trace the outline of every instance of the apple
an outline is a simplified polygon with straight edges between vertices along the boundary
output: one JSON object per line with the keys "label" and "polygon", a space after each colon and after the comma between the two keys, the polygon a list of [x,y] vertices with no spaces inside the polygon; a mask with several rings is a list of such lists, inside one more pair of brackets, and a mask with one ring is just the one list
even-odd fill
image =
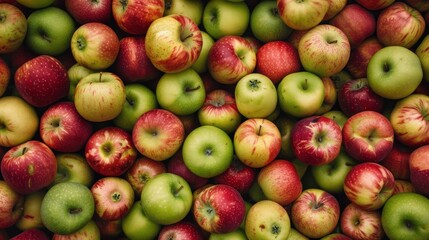
{"label": "apple", "polygon": [[239,228],[245,216],[246,212],[245,203],[240,193],[234,188],[228,185],[222,184],[216,184],[203,189],[203,190],[197,194],[193,202],[192,210],[195,221],[204,231],[211,233],[227,233]]}
{"label": "apple", "polygon": [[427,82],[429,82],[429,47],[428,49],[429,43],[429,38],[428,36],[424,36],[421,41],[417,46],[416,50],[415,51],[416,54],[419,58],[422,66],[423,72],[423,79]]}
{"label": "apple", "polygon": [[40,229],[35,228],[33,229],[29,229],[21,232],[11,238],[8,239],[11,240],[23,240],[32,239],[45,240],[49,240],[48,234],[42,230]]}
{"label": "apple", "polygon": [[233,142],[228,134],[221,129],[217,127],[209,125],[203,125],[205,126],[200,126],[191,131],[185,138],[182,148],[182,154],[183,160],[188,169],[196,175],[205,178],[212,178],[226,171],[232,162],[234,155],[234,151]]}
{"label": "apple", "polygon": [[395,179],[395,185],[394,190],[392,194],[392,196],[399,193],[408,192],[416,192],[416,188],[414,186],[409,180],[405,180]]}
{"label": "apple", "polygon": [[53,234],[52,239],[53,240],[62,240],[81,239],[83,238],[88,239],[100,239],[101,235],[101,234],[100,230],[95,222],[96,221],[90,220],[87,224],[78,230],[70,234],[64,234],[66,235],[58,234]]}
{"label": "apple", "polygon": [[202,18],[202,22],[203,26],[207,33],[215,39],[219,39],[225,36],[242,36],[248,28],[250,19],[250,10],[246,2],[242,1],[216,0],[210,0],[205,4]]}
{"label": "apple", "polygon": [[406,3],[402,2],[395,2],[384,9],[377,17],[376,36],[379,41],[386,46],[401,46],[409,49],[417,43],[425,31],[426,27],[425,21],[421,13]]}
{"label": "apple", "polygon": [[115,74],[111,72],[101,72],[99,73],[93,73],[88,75],[79,81],[79,82],[76,86],[74,98],[74,102],[76,109],[81,116],[85,119],[92,122],[103,122],[112,120],[120,114],[124,106],[126,99],[126,90],[123,81]]}
{"label": "apple", "polygon": [[269,200],[262,200],[253,204],[250,208],[247,213],[245,225],[245,231],[246,235],[249,240],[270,239],[286,239],[289,235],[291,228],[291,221],[288,213],[284,207],[277,203],[273,201]]}
{"label": "apple", "polygon": [[162,226],[162,227],[158,235],[158,240],[179,240],[183,239],[202,240],[204,239],[203,233],[202,233],[200,228],[196,226],[197,225],[193,222],[188,220],[183,220],[181,221],[173,224],[167,225]]}
{"label": "apple", "polygon": [[344,9],[348,2],[347,0],[329,0],[329,5],[328,10],[323,19],[323,21],[331,20],[333,18],[338,14]]}
{"label": "apple", "polygon": [[21,194],[28,194],[42,189],[50,185],[54,181],[57,170],[57,161],[54,153],[47,145],[40,141],[33,139],[10,148],[3,157],[1,163],[1,174],[8,185],[17,192]]}
{"label": "apple", "polygon": [[188,183],[181,177],[172,173],[162,173],[157,175],[147,182],[141,193],[141,208],[145,215],[153,222],[163,225],[167,225],[176,223],[184,219],[190,212],[192,207],[193,197],[192,191]]}
{"label": "apple", "polygon": [[74,32],[76,29],[76,25],[71,15],[63,9],[58,7],[50,6],[49,7],[37,9],[31,12],[27,18],[27,31],[25,39],[25,43],[29,49],[37,54],[44,54],[53,56],[57,56],[65,52],[70,48],[70,41]]}
{"label": "apple", "polygon": [[239,125],[234,134],[233,139],[233,145],[234,151],[238,159],[246,165],[255,168],[260,168],[266,166],[276,158],[280,151],[282,142],[280,132],[276,125],[270,120],[262,118],[252,118],[246,120]]}
{"label": "apple", "polygon": [[140,196],[142,190],[145,185],[150,179],[159,174],[167,171],[167,168],[163,162],[156,161],[149,158],[143,157],[138,157],[134,162],[132,166],[128,169],[124,176],[125,180],[129,182],[129,183],[133,189],[136,196]]}
{"label": "apple", "polygon": [[208,71],[214,80],[222,84],[235,84],[243,77],[253,72],[256,66],[257,59],[256,58],[256,54],[248,40],[242,36],[228,35],[216,40],[210,50],[207,61],[208,67]]}
{"label": "apple", "polygon": [[321,23],[325,16],[328,11],[330,3],[329,1],[324,1],[314,0],[308,1],[284,0],[277,0],[277,5],[280,16],[284,23],[291,28],[295,30],[307,30],[312,28]]}
{"label": "apple", "polygon": [[373,36],[366,38],[361,44],[351,50],[350,57],[348,62],[346,66],[346,69],[354,79],[361,78],[367,78],[367,70],[368,64],[370,60],[374,53],[384,47],[377,38]]}
{"label": "apple", "polygon": [[[104,220],[99,217],[95,214],[94,215],[93,219],[99,230],[101,239],[114,239],[122,235],[123,233],[122,226],[122,222],[123,220],[128,214],[121,219],[117,220],[107,221],[109,220]],[[134,207],[134,202],[133,205]]]}
{"label": "apple", "polygon": [[294,159],[295,157],[292,149],[291,132],[293,127],[297,120],[294,118],[281,114],[274,120],[274,124],[276,125],[280,132],[281,136],[281,149],[278,155],[279,158],[288,159]]}
{"label": "apple", "polygon": [[265,118],[274,112],[277,106],[278,99],[277,95],[277,91],[276,87],[271,79],[265,75],[258,73],[250,73],[238,80],[235,89],[234,94],[237,108],[241,115],[242,115],[246,118]]}
{"label": "apple", "polygon": [[228,185],[236,189],[238,192],[244,196],[249,190],[254,182],[257,178],[258,171],[254,168],[248,166],[244,164],[236,158],[234,158],[229,167],[222,173],[212,178],[212,179],[215,184],[223,184]]}
{"label": "apple", "polygon": [[425,12],[429,10],[429,5],[427,1],[411,0],[404,1],[412,7],[421,12]]}
{"label": "apple", "polygon": [[92,185],[96,176],[94,172],[85,158],[80,152],[75,152],[71,153],[56,153],[57,167],[57,172],[53,185],[62,182],[75,182],[80,183],[88,187]]}
{"label": "apple", "polygon": [[67,74],[67,70],[63,64],[56,58],[48,55],[40,55],[26,62],[15,71],[14,80],[16,89],[22,98],[35,107],[45,107],[67,96],[69,90],[70,84]]}
{"label": "apple", "polygon": [[132,134],[120,128],[112,126],[107,126],[95,131],[89,138],[86,143],[84,150],[85,157],[89,165],[95,172],[104,176],[119,176],[125,173],[133,164],[137,157],[137,150],[133,143]]}
{"label": "apple", "polygon": [[77,63],[88,68],[99,71],[104,70],[111,66],[115,61],[119,53],[120,47],[120,41],[115,31],[108,25],[98,22],[90,22],[79,26],[74,32],[69,42],[72,54]]}
{"label": "apple", "polygon": [[164,11],[165,7],[165,2],[162,0],[147,1],[139,0],[124,1],[118,0],[112,0],[112,12],[113,18],[115,22],[120,28],[127,33],[133,35],[144,35],[153,21],[163,16]]}
{"label": "apple", "polygon": [[394,185],[394,178],[392,173],[388,169],[377,163],[371,162],[365,162],[353,166],[348,173],[344,181],[344,193],[351,202],[366,210],[376,210],[381,208],[393,193]]}
{"label": "apple", "polygon": [[132,136],[132,142],[140,154],[151,159],[159,161],[163,161],[171,157],[181,148],[185,138],[185,130],[182,121],[174,114],[167,110],[158,108],[156,109],[150,110],[140,116],[137,120],[134,126],[131,134]]}
{"label": "apple", "polygon": [[74,95],[76,86],[79,81],[88,75],[92,73],[94,73],[97,71],[88,68],[77,63],[76,63],[67,69],[67,74],[70,81],[70,83],[69,92],[67,97],[69,101],[74,101]]}
{"label": "apple", "polygon": [[387,7],[395,2],[395,0],[356,0],[356,2],[360,4],[369,10],[379,10],[383,9]]}
{"label": "apple", "polygon": [[8,63],[1,57],[0,58],[0,97],[1,97],[8,91],[9,83],[11,80],[12,74],[11,69]]}
{"label": "apple", "polygon": [[340,223],[341,232],[353,239],[381,239],[385,236],[381,221],[381,211],[375,210],[366,210],[350,202],[341,212]]}
{"label": "apple", "polygon": [[348,118],[342,111],[337,109],[335,109],[328,111],[321,115],[330,118],[336,122],[341,128],[342,129],[344,125]]}
{"label": "apple", "polygon": [[21,4],[21,5],[31,9],[38,9],[47,7],[51,5],[56,1],[52,0],[40,0],[35,2],[30,0],[16,0],[17,3]]}
{"label": "apple", "polygon": [[286,75],[280,82],[277,87],[279,106],[282,111],[287,114],[298,118],[311,116],[317,111],[319,110],[323,103],[325,95],[324,86],[323,82],[320,77],[313,73],[306,71],[300,71]]}
{"label": "apple", "polygon": [[301,233],[310,238],[320,238],[333,232],[339,221],[340,217],[340,206],[338,201],[335,196],[326,191],[315,188],[311,188],[303,191],[292,204],[291,209],[291,221],[294,227]]}
{"label": "apple", "polygon": [[0,146],[7,147],[12,147],[23,143],[32,139],[36,134],[38,130],[39,126],[39,117],[37,112],[35,108],[20,97],[11,95],[9,96],[4,96],[0,98],[0,125],[3,126],[0,131]]}
{"label": "apple", "polygon": [[241,228],[239,228],[237,229],[227,233],[211,233],[209,236],[209,240],[218,240],[227,239],[242,240],[246,240],[248,239],[246,235],[244,230]]}
{"label": "apple", "polygon": [[67,11],[73,18],[77,23],[81,25],[90,22],[98,22],[105,23],[109,22],[112,17],[112,0],[86,1],[88,0],[65,0],[64,2],[65,8]]}
{"label": "apple", "polygon": [[313,116],[302,118],[295,123],[291,133],[292,149],[296,157],[301,161],[312,166],[316,166],[326,164],[331,162],[339,155],[342,144],[342,129],[335,121],[327,117],[314,115],[316,116]]}
{"label": "apple", "polygon": [[336,105],[337,101],[337,92],[335,84],[331,77],[322,77],[321,79],[323,83],[324,87],[324,99],[321,107],[313,114],[317,115],[321,115],[333,109],[334,105]]}
{"label": "apple", "polygon": [[[385,98],[395,100],[403,98],[414,92],[422,80],[423,76],[423,70],[418,56],[413,51],[401,46],[386,46],[376,52],[371,58],[367,67],[367,77],[370,88],[377,94]],[[406,77],[407,81],[402,80]]]}
{"label": "apple", "polygon": [[276,40],[278,41],[271,41],[264,44],[258,49],[256,56],[257,60],[256,67],[256,72],[260,73],[266,76],[276,85],[288,74],[300,71],[302,66],[299,58],[298,51],[290,42],[286,41]]}
{"label": "apple", "polygon": [[187,16],[194,21],[196,25],[200,26],[202,19],[204,7],[204,2],[200,1],[192,0],[167,0],[166,2],[165,0],[164,16],[169,15],[178,14]]}
{"label": "apple", "polygon": [[145,48],[147,56],[156,68],[165,73],[171,73],[180,72],[192,66],[198,58],[202,48],[203,42],[201,31],[193,20],[183,15],[168,15],[157,19],[150,24],[145,36]]}
{"label": "apple", "polygon": [[398,141],[395,141],[392,149],[388,155],[379,163],[387,168],[393,175],[395,179],[409,180],[410,174],[410,170],[409,163],[410,155],[413,149],[403,144]]}
{"label": "apple", "polygon": [[429,159],[428,157],[429,145],[425,145],[412,150],[409,157],[409,162],[410,180],[412,184],[416,189],[417,192],[429,198],[429,191],[427,187],[429,182],[428,178],[429,170]]}
{"label": "apple", "polygon": [[333,25],[327,24],[320,24],[311,29],[303,35],[298,44],[298,51],[301,62],[304,69],[321,77],[328,77],[338,73],[346,67],[350,56],[351,48],[347,35],[339,28]]}
{"label": "apple", "polygon": [[283,206],[287,206],[293,202],[298,198],[302,191],[302,184],[296,168],[293,163],[287,160],[277,159],[267,165],[261,168],[258,173],[257,177],[257,181],[265,197],[269,200],[275,201],[277,203]]}
{"label": "apple", "polygon": [[[199,74],[203,74],[207,73],[208,69],[208,57],[210,50],[213,45],[215,41],[212,36],[211,36],[205,31],[201,31],[202,37],[202,48],[200,53],[197,59],[191,67],[192,68]],[[185,0],[188,1],[190,0]],[[198,2],[200,1],[195,1]]]}
{"label": "apple", "polygon": [[40,229],[44,227],[41,219],[40,212],[41,203],[45,195],[45,190],[41,190],[24,195],[24,202],[22,206],[23,210],[21,215],[19,219],[15,224],[16,228],[22,231],[33,229]]}
{"label": "apple", "polygon": [[385,158],[389,154],[393,147],[394,137],[394,131],[389,119],[380,113],[373,111],[361,111],[348,118],[342,129],[343,142],[343,146],[346,152],[354,159],[358,162],[379,162]]}
{"label": "apple", "polygon": [[201,177],[192,172],[185,164],[183,159],[183,155],[181,150],[180,150],[174,154],[167,162],[166,168],[166,172],[172,173],[180,176],[185,179],[190,186],[192,190],[198,189],[199,188],[207,184],[209,179],[204,177]]}
{"label": "apple", "polygon": [[381,220],[383,228],[387,237],[391,239],[424,239],[429,237],[428,225],[429,207],[429,199],[417,193],[400,193],[402,194],[397,194],[388,199],[383,208],[381,214]]}
{"label": "apple", "polygon": [[257,3],[251,11],[250,20],[250,24],[249,26],[253,36],[257,39],[265,43],[273,41],[285,40],[289,37],[293,30],[289,26],[285,24],[281,18],[278,10],[276,1],[262,1]]}
{"label": "apple", "polygon": [[149,239],[155,239],[158,235],[161,229],[161,225],[149,219],[146,215],[142,210],[142,204],[141,200],[136,200],[133,205],[128,214],[122,219],[121,224],[124,236],[130,239],[142,239],[140,238]]}
{"label": "apple", "polygon": [[1,201],[0,210],[0,229],[6,229],[13,226],[18,222],[22,215],[24,211],[23,204],[24,206],[24,195],[19,193],[12,189],[12,188],[5,180],[0,180],[0,203]]}
{"label": "apple", "polygon": [[41,218],[44,225],[50,232],[64,235],[74,233],[86,225],[92,218],[94,214],[94,200],[91,192],[89,188],[79,183],[68,182],[66,183],[59,183],[50,188],[46,193],[42,201],[40,209]]}
{"label": "apple", "polygon": [[2,27],[2,31],[0,34],[0,54],[4,54],[11,53],[17,50],[24,42],[27,33],[28,27],[26,16],[22,10],[16,6],[8,3],[0,3],[0,13],[1,11],[0,20],[0,26]]}

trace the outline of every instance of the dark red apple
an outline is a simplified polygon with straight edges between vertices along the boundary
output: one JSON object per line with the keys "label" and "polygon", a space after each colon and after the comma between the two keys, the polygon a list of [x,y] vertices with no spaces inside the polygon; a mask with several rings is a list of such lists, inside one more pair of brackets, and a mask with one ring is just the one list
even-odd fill
{"label": "dark red apple", "polygon": [[216,184],[223,184],[231,186],[235,188],[239,192],[243,195],[247,193],[250,188],[255,180],[257,176],[257,170],[242,163],[242,162],[235,158],[230,165],[226,171],[214,177],[213,180]]}

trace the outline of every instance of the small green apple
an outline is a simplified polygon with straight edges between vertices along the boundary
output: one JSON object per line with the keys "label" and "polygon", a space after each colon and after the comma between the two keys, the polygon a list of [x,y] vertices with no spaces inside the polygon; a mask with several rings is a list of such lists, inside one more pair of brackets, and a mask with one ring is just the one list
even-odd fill
{"label": "small green apple", "polygon": [[67,71],[67,74],[69,78],[70,82],[70,86],[69,90],[68,99],[72,101],[74,100],[74,95],[76,86],[79,81],[88,75],[92,73],[95,73],[96,71],[81,65],[77,63],[76,63],[70,67]]}
{"label": "small green apple", "polygon": [[142,204],[140,200],[134,202],[134,203],[128,214],[122,219],[121,224],[123,232],[126,237],[130,239],[153,239],[157,236],[161,229],[161,225],[149,219],[142,210]]}

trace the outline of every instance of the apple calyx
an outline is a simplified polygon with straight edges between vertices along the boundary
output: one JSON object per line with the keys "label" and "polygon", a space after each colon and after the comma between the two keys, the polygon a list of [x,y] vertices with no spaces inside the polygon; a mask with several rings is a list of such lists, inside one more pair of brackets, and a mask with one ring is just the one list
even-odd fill
{"label": "apple calyx", "polygon": [[359,90],[363,88],[368,85],[367,79],[365,78],[361,78],[354,80],[352,86],[352,90],[355,91]]}
{"label": "apple calyx", "polygon": [[122,6],[122,10],[125,11],[125,9],[126,9],[128,4],[128,0],[120,0],[119,2],[121,5]]}
{"label": "apple calyx", "polygon": [[86,40],[83,36],[79,36],[76,41],[77,45],[77,47],[79,50],[83,50],[85,49],[87,45],[87,41]]}
{"label": "apple calyx", "polygon": [[115,192],[112,194],[112,198],[114,202],[119,202],[121,199],[122,198],[121,193],[117,192]]}

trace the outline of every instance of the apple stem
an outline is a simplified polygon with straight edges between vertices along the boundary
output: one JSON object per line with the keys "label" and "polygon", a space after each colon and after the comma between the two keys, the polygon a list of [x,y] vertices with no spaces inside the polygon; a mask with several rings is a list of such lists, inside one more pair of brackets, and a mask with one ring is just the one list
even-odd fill
{"label": "apple stem", "polygon": [[26,148],[25,146],[22,150],[21,155],[24,155],[28,150],[27,146]]}
{"label": "apple stem", "polygon": [[259,126],[258,130],[257,135],[260,135],[262,130],[262,124],[260,125]]}
{"label": "apple stem", "polygon": [[182,41],[184,41],[189,38],[193,37],[193,33],[191,33],[189,34],[183,38],[182,37]]}
{"label": "apple stem", "polygon": [[73,214],[77,214],[83,211],[82,210],[81,208],[73,208],[75,209],[70,209],[69,213]]}
{"label": "apple stem", "polygon": [[193,88],[186,88],[185,92],[186,91],[187,92],[191,92],[197,90],[202,86],[199,85]]}
{"label": "apple stem", "polygon": [[180,187],[176,189],[175,190],[173,193],[175,195],[176,195],[185,187],[181,184],[180,183]]}
{"label": "apple stem", "polygon": [[103,82],[101,81],[103,72],[100,72],[99,77],[99,82]]}

